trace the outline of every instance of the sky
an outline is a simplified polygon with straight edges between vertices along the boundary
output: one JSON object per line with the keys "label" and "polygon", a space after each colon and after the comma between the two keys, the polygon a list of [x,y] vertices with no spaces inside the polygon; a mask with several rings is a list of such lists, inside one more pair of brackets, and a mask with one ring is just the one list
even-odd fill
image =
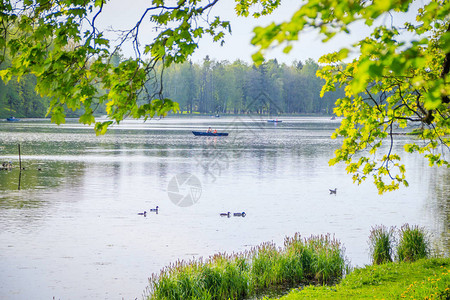
{"label": "sky", "polygon": [[[251,56],[257,49],[251,45],[252,32],[254,27],[267,25],[274,21],[278,22],[289,20],[295,11],[299,9],[302,1],[296,0],[282,0],[279,8],[271,15],[256,19],[249,17],[237,17],[234,10],[235,1],[229,0],[221,0],[212,9],[209,15],[211,19],[216,15],[220,15],[222,20],[231,20],[232,34],[226,36],[224,47],[217,43],[213,43],[211,38],[206,36],[200,40],[198,48],[192,58],[193,62],[201,62],[206,55],[211,58],[219,61],[223,60],[234,61],[238,59],[251,63]],[[326,43],[322,43],[319,34],[315,31],[308,32],[300,36],[299,41],[295,43],[292,51],[287,55],[282,52],[282,47],[278,47],[266,53],[266,59],[276,58],[280,62],[289,64],[295,61],[311,58],[317,61],[322,55],[352,44],[366,36],[370,33],[370,28],[360,23],[350,27],[350,34],[341,34]],[[128,29],[134,26],[148,4],[149,0],[135,0],[126,2],[119,0],[111,0],[104,8],[102,13],[97,22],[102,28]],[[142,24],[140,39],[142,43],[152,40],[156,34],[151,24],[147,22]],[[404,15],[398,15],[393,18],[397,24],[403,24],[405,20],[413,21],[418,6],[423,6],[424,0],[418,0],[412,13]],[[130,45],[122,49],[126,57],[133,56],[134,51]],[[387,16],[378,21],[379,24],[391,22],[391,17]],[[110,32],[107,37],[115,39]]]}

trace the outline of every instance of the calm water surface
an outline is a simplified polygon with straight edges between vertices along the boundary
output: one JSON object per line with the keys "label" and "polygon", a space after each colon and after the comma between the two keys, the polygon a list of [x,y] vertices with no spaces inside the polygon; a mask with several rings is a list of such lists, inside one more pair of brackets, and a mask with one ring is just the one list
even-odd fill
{"label": "calm water surface", "polygon": [[[151,274],[157,272],[164,266],[179,259],[206,257],[218,252],[243,251],[266,241],[273,241],[281,246],[284,237],[298,232],[306,237],[312,234],[333,233],[343,244],[352,265],[363,265],[369,263],[367,238],[373,225],[400,226],[405,223],[419,224],[430,230],[434,247],[445,254],[449,254],[450,173],[447,169],[430,168],[419,156],[404,154],[410,187],[381,196],[371,184],[354,185],[343,165],[329,167],[328,162],[340,141],[328,138],[339,123],[325,118],[287,118],[277,125],[250,118],[213,118],[181,119],[169,118],[151,122],[129,121],[114,127],[104,136],[96,137],[93,129],[71,122],[60,127],[41,120],[26,120],[15,124],[0,122],[0,159],[18,165],[18,146],[20,142],[24,170],[0,171],[0,299],[131,299],[140,298]],[[219,138],[194,137],[190,130],[205,130],[208,126],[229,132],[231,136]],[[168,183],[182,173],[191,173],[201,186],[180,185],[178,192]],[[182,197],[191,194],[193,205],[185,207],[175,205],[168,193]],[[247,212],[246,218],[220,218],[219,212]],[[400,136],[394,148],[399,152],[410,137]],[[160,206],[159,214],[151,213],[144,217],[137,213]],[[337,195],[329,195],[328,188],[338,188]]]}

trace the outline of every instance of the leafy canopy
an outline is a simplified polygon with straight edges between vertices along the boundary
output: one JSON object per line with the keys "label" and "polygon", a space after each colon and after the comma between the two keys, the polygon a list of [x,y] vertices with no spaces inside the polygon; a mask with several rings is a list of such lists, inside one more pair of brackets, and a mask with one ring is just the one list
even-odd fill
{"label": "leafy canopy", "polygon": [[[369,36],[355,44],[352,49],[347,48],[323,56],[319,62],[325,65],[316,74],[326,80],[321,93],[332,91],[337,87],[345,87],[346,97],[337,100],[334,112],[343,118],[340,128],[333,134],[332,138],[343,137],[342,146],[337,150],[330,164],[346,162],[348,173],[353,174],[354,181],[360,183],[368,177],[372,177],[380,193],[398,188],[400,184],[408,185],[405,176],[405,167],[401,162],[400,155],[393,153],[394,134],[404,127],[408,133],[416,127],[417,142],[404,145],[406,152],[418,152],[424,154],[432,165],[445,166],[449,167],[450,127],[450,1],[442,0],[433,0],[418,10],[415,22],[404,24],[401,28],[383,25],[375,27]],[[311,28],[319,30],[325,43],[341,32],[350,33],[350,24],[360,26],[361,22],[371,26],[379,19],[395,12],[407,12],[412,6],[413,0],[377,0],[369,1],[309,0],[286,22],[255,28],[252,42],[260,47],[253,57],[256,62],[261,62],[267,49],[274,45],[284,45],[285,52],[289,52],[301,33]],[[387,142],[388,146],[386,153],[378,155],[381,145]],[[402,41],[404,32],[413,37],[407,41]],[[348,62],[353,49],[357,57]]]}
{"label": "leafy canopy", "polygon": [[[0,63],[7,56],[12,58],[11,65],[0,73],[4,81],[30,74],[37,75],[37,92],[52,99],[48,111],[54,123],[64,123],[66,109],[81,109],[85,112],[80,118],[80,122],[94,125],[98,134],[104,133],[112,122],[119,122],[129,116],[136,118],[163,115],[172,110],[178,110],[178,104],[164,97],[159,65],[166,67],[174,63],[183,63],[194,52],[200,38],[209,35],[216,41],[222,43],[226,33],[231,31],[230,23],[210,15],[211,9],[220,0],[153,0],[137,19],[134,27],[121,32],[118,44],[114,45],[96,26],[96,22],[108,0],[31,0],[15,1],[7,0],[0,3]],[[345,86],[346,96],[336,102],[335,114],[343,117],[341,126],[332,137],[343,137],[343,143],[330,163],[346,162],[348,171],[358,183],[371,176],[381,192],[398,188],[400,184],[407,185],[404,166],[399,155],[393,153],[394,131],[398,128],[411,128],[411,124],[419,124],[418,142],[405,145],[405,151],[423,153],[429,160],[431,165],[449,165],[450,27],[450,0],[431,0],[417,12],[417,19],[399,28],[385,25],[374,27],[372,34],[354,45],[322,57],[320,61],[324,66],[316,74],[326,80],[321,94]],[[283,45],[287,54],[301,33],[315,28],[322,34],[324,43],[343,33],[351,33],[351,25],[363,23],[371,26],[392,12],[407,12],[414,0],[306,0],[288,21],[255,28],[252,43],[260,48],[253,58],[256,63],[263,62],[265,51],[275,45]],[[236,15],[258,17],[270,13],[280,5],[281,0],[235,0]],[[112,59],[122,46],[131,42],[137,56],[114,65]],[[141,44],[142,22],[150,22],[154,29],[154,36],[150,43]],[[110,122],[97,122],[93,114],[99,105],[105,105]],[[378,152],[387,139],[388,152],[379,157]],[[414,37],[407,42],[402,42],[403,32],[408,32]],[[155,91],[147,91],[148,82],[160,87]],[[349,61],[354,49],[358,50],[357,57]]]}
{"label": "leafy canopy", "polygon": [[[156,85],[160,84],[159,75],[154,72],[157,64],[168,65],[185,61],[195,51],[198,39],[205,35],[211,35],[215,41],[221,42],[226,32],[230,30],[230,24],[217,18],[203,20],[210,8],[216,4],[219,0],[211,1],[205,4],[195,0],[166,1],[160,0],[153,0],[138,19],[134,27],[121,33],[118,45],[113,45],[96,26],[96,22],[108,0],[35,0],[13,1],[5,0],[0,5],[0,62],[4,61],[6,56],[13,58],[11,65],[0,73],[5,82],[16,76],[19,80],[24,74],[34,74],[38,78],[36,88],[39,93],[52,99],[48,112],[53,122],[59,124],[65,122],[65,109],[83,109],[84,113],[80,118],[80,122],[87,124],[95,123],[97,134],[105,133],[107,127],[114,121],[119,122],[128,116],[136,118],[167,114],[170,111],[179,109],[177,103],[163,97],[162,87],[155,92],[150,92],[145,89],[145,83],[151,81]],[[122,62],[115,66],[111,63],[111,59],[125,43],[131,43],[136,51],[136,57]],[[151,43],[142,46],[140,40],[142,36],[141,24],[146,21],[153,23],[156,33]],[[96,122],[94,115],[95,109],[100,105],[106,105],[108,117],[112,120],[105,122]]]}

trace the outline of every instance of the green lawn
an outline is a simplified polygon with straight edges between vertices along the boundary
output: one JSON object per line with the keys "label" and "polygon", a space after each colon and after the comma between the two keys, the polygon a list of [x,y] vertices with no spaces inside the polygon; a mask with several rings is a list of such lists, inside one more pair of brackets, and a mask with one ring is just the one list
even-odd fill
{"label": "green lawn", "polygon": [[303,299],[346,299],[350,298],[357,299],[444,299],[450,299],[450,258],[434,258],[432,259],[423,259],[413,263],[392,263],[355,269],[338,284],[334,286],[308,286],[302,289],[296,289],[280,299],[284,300]]}

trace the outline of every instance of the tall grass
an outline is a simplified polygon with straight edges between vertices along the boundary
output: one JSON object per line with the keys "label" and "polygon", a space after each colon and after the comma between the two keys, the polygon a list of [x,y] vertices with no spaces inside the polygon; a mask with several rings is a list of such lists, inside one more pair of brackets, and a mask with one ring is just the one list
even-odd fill
{"label": "tall grass", "polygon": [[281,276],[282,269],[281,265],[283,265],[282,260],[284,259],[280,249],[277,249],[274,243],[268,242],[270,243],[264,243],[256,247],[251,250],[251,266],[250,270],[251,280],[251,287],[255,290],[260,290],[280,283],[283,279]]}
{"label": "tall grass", "polygon": [[428,258],[430,251],[430,244],[426,234],[425,229],[420,227],[416,225],[410,227],[409,224],[406,224],[401,227],[399,241],[397,249],[397,256],[399,261],[415,261],[422,258]]}
{"label": "tall grass", "polygon": [[330,283],[341,278],[345,269],[344,251],[339,241],[329,235],[312,236],[303,240],[299,234],[295,234],[294,237],[285,237],[284,246],[279,248],[273,243],[264,243],[245,252],[230,255],[218,254],[205,260],[180,261],[161,270],[160,275],[153,275],[149,280],[150,284],[147,291],[147,299],[243,299],[262,292],[269,288],[281,286],[289,287],[302,282]]}
{"label": "tall grass", "polygon": [[310,274],[312,276],[320,283],[331,283],[341,278],[345,269],[345,259],[343,254],[344,250],[339,241],[329,235],[313,236],[307,240],[307,245],[312,253],[312,260]]}
{"label": "tall grass", "polygon": [[180,261],[163,269],[158,276],[154,275],[149,279],[150,283],[148,299],[241,299],[247,296],[248,290],[248,266],[244,257],[235,255],[217,254],[204,263],[202,260]]}
{"label": "tall grass", "polygon": [[374,265],[378,265],[384,263],[393,261],[393,246],[395,242],[395,236],[394,238],[395,231],[395,227],[390,227],[389,229],[383,225],[372,227],[369,238],[369,249],[371,260]]}

